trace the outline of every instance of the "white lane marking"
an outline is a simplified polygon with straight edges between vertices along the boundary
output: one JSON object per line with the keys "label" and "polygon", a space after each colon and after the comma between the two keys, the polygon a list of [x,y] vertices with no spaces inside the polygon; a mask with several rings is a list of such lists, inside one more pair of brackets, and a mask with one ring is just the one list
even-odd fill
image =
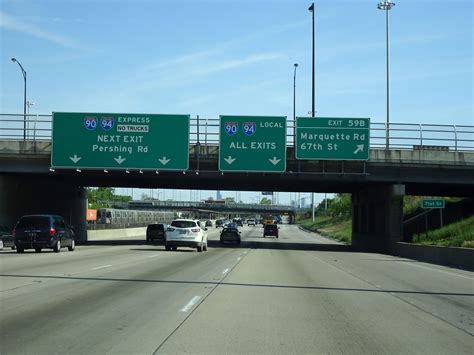
{"label": "white lane marking", "polygon": [[227,268],[221,273],[223,274],[225,274],[231,269]]}
{"label": "white lane marking", "polygon": [[161,254],[157,254],[153,255],[147,257],[149,258],[153,258],[158,256]]}
{"label": "white lane marking", "polygon": [[97,270],[110,267],[113,265],[103,265],[105,266],[95,267],[97,268],[92,268],[92,270]]}
{"label": "white lane marking", "polygon": [[195,296],[179,311],[184,313],[189,311],[201,298],[201,296]]}

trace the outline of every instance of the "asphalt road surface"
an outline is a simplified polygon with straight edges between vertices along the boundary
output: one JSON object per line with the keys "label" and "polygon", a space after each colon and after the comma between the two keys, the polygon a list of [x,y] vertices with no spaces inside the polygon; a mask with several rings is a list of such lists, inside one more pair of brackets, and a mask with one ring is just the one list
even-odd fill
{"label": "asphalt road surface", "polygon": [[47,251],[38,254],[33,251],[18,254],[10,250],[0,251],[0,354],[239,354],[421,354],[474,354],[474,292],[473,273],[380,254],[350,252],[346,247],[311,233],[299,230],[297,226],[281,225],[280,238],[262,238],[263,229],[259,227],[242,227],[242,245],[221,247],[218,242],[218,230],[210,227],[208,252],[198,253],[193,249],[182,248],[175,252],[165,252],[163,246],[147,245],[138,241],[80,246],[73,253],[64,249],[58,254]]}

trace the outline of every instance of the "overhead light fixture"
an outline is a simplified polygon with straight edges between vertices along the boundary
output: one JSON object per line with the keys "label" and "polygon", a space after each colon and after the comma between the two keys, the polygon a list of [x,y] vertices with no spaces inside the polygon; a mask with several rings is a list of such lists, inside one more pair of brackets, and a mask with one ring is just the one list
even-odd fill
{"label": "overhead light fixture", "polygon": [[184,174],[182,175],[186,175],[186,171],[181,172]]}
{"label": "overhead light fixture", "polygon": [[195,171],[197,172],[194,174],[199,175],[199,171]]}
{"label": "overhead light fixture", "polygon": [[108,173],[108,170],[106,169],[102,170],[105,172],[103,173]]}
{"label": "overhead light fixture", "polygon": [[143,172],[141,168],[139,171],[140,174],[143,174]]}
{"label": "overhead light fixture", "polygon": [[51,172],[55,172],[55,169],[53,168],[49,168],[50,173]]}
{"label": "overhead light fixture", "polygon": [[159,171],[157,170],[156,169],[155,174],[159,175]]}
{"label": "overhead light fixture", "polygon": [[76,169],[76,172],[81,173],[83,171],[80,169]]}
{"label": "overhead light fixture", "polygon": [[130,174],[130,172],[127,168],[125,172],[126,174]]}

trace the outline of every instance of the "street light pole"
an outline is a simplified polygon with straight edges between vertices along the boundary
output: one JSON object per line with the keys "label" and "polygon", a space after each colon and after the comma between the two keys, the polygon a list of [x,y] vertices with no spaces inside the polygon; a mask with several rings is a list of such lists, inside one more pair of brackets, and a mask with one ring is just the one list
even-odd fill
{"label": "street light pole", "polygon": [[296,107],[296,72],[298,65],[296,62],[294,65],[294,81],[293,100],[293,124],[294,132],[293,136],[294,140],[293,142],[294,146],[294,154],[296,154]]}
{"label": "street light pole", "polygon": [[390,113],[390,99],[389,76],[389,10],[396,4],[389,0],[385,0],[377,5],[377,9],[385,11],[386,15],[386,82],[387,86],[386,91],[387,95],[386,100],[387,101],[386,108],[386,145],[385,149],[388,150],[389,148],[389,135]]}
{"label": "street light pole", "polygon": [[314,17],[315,10],[314,3],[312,3],[308,10],[313,13],[312,14],[312,112],[312,117],[315,117],[315,15]]}
{"label": "street light pole", "polygon": [[16,58],[11,58],[12,63],[13,62],[16,62],[19,66],[22,72],[24,80],[24,140],[26,140],[26,84],[27,76],[26,72],[22,66],[20,62],[18,62]]}

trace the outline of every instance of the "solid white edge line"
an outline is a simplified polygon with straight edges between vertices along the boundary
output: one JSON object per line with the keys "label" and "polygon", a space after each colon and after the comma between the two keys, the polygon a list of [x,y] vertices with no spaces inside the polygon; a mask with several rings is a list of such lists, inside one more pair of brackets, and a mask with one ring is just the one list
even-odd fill
{"label": "solid white edge line", "polygon": [[185,313],[189,311],[201,298],[201,296],[196,296],[192,298],[180,311],[181,312]]}
{"label": "solid white edge line", "polygon": [[158,256],[161,254],[157,254],[153,255],[147,257],[149,258],[153,258]]}
{"label": "solid white edge line", "polygon": [[222,274],[226,274],[228,271],[229,273],[229,270],[231,269],[227,268],[222,272]]}
{"label": "solid white edge line", "polygon": [[97,268],[92,268],[92,270],[97,270],[109,267],[113,266],[111,265],[103,265],[105,266],[95,267]]}

